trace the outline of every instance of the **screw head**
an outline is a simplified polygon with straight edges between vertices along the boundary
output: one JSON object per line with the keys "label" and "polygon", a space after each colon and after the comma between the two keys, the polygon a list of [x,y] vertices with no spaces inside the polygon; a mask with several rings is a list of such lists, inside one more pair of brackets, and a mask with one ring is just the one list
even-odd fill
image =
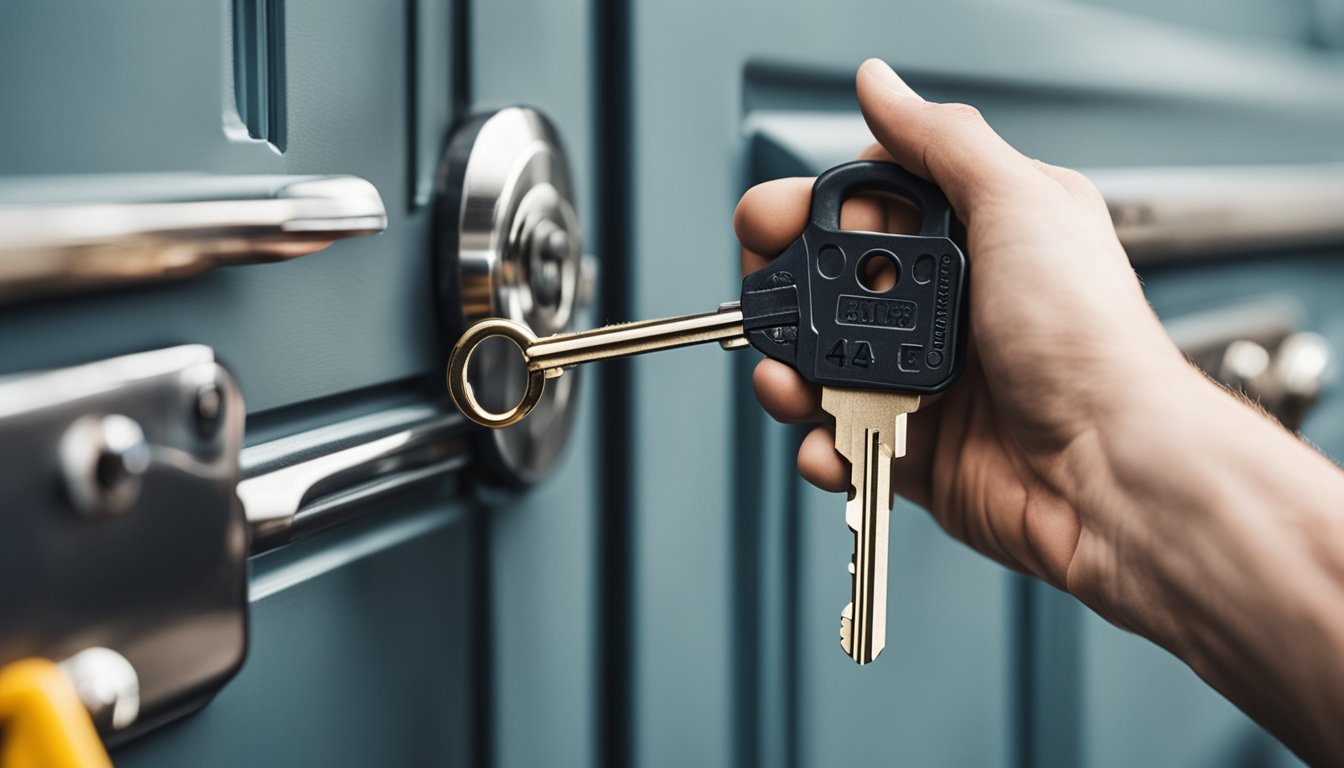
{"label": "screw head", "polygon": [[89,647],[60,662],[60,667],[72,682],[80,699],[101,732],[106,733],[123,729],[132,724],[138,718],[140,703],[140,686],[136,670],[125,657],[113,650],[102,647]]}
{"label": "screw head", "polygon": [[568,257],[571,246],[571,240],[568,232],[561,227],[551,224],[543,235],[537,253],[540,257],[535,263],[529,279],[530,287],[534,299],[538,304],[548,307],[557,307],[562,299],[563,289],[563,264]]}
{"label": "screw head", "polygon": [[140,425],[132,419],[120,414],[84,416],[67,428],[60,445],[61,462],[70,499],[77,510],[86,517],[103,518],[122,514],[134,504],[139,494],[141,479],[150,466],[151,451]]}
{"label": "screw head", "polygon": [[561,269],[557,262],[548,260],[542,262],[539,269],[532,275],[531,286],[534,299],[541,305],[553,307],[559,303],[562,291],[561,282]]}
{"label": "screw head", "polygon": [[209,441],[216,435],[223,416],[224,406],[223,392],[217,383],[211,382],[200,387],[197,391],[194,402],[194,417],[199,436]]}
{"label": "screw head", "polygon": [[569,256],[570,244],[570,239],[568,231],[561,227],[557,227],[548,233],[543,244],[542,256],[545,261],[558,263],[563,261]]}

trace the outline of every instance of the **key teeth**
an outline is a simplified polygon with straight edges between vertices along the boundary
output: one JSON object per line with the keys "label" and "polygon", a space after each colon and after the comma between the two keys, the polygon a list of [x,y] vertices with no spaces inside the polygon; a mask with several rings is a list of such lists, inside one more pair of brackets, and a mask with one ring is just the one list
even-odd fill
{"label": "key teeth", "polygon": [[851,602],[842,610],[839,634],[842,648],[847,655],[853,656],[853,603]]}

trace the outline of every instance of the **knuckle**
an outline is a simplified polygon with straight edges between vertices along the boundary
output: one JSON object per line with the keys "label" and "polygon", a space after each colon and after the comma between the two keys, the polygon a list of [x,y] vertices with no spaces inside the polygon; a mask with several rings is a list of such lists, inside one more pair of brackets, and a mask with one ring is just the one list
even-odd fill
{"label": "knuckle", "polygon": [[1069,184],[1079,190],[1091,192],[1096,192],[1097,188],[1090,178],[1081,172],[1071,168],[1061,168],[1060,171]]}
{"label": "knuckle", "polygon": [[751,231],[754,227],[754,220],[759,209],[764,206],[769,195],[768,183],[758,184],[748,189],[740,198],[733,215],[733,224],[735,232],[740,236]]}
{"label": "knuckle", "polygon": [[963,103],[946,103],[937,105],[937,112],[941,120],[955,124],[981,124],[985,122],[982,114],[979,109],[972,105]]}

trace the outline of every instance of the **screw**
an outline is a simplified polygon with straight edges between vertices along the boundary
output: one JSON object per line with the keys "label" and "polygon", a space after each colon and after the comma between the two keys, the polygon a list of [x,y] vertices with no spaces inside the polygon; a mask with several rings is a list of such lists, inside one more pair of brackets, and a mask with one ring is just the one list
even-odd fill
{"label": "screw", "polygon": [[559,303],[561,295],[561,282],[560,267],[556,262],[547,260],[542,262],[538,271],[533,274],[531,282],[533,295],[538,303],[546,306],[553,307]]}
{"label": "screw", "polygon": [[543,245],[542,255],[545,260],[555,262],[561,262],[568,256],[570,248],[570,240],[568,232],[564,229],[557,227],[548,234]]}
{"label": "screw", "polygon": [[61,460],[71,501],[82,515],[98,518],[110,517],[124,512],[132,506],[138,497],[141,478],[150,466],[151,452],[140,425],[128,417],[118,414],[97,416],[86,416],[73,423],[63,435],[60,446]]}
{"label": "screw", "polygon": [[115,651],[102,647],[89,647],[60,662],[60,667],[72,682],[81,701],[89,712],[101,732],[107,733],[125,728],[133,723],[139,715],[140,691],[138,676],[134,668],[126,658]]}
{"label": "screw", "polygon": [[531,275],[530,285],[534,298],[539,304],[550,307],[557,307],[562,297],[563,280],[562,264],[568,258],[571,244],[569,233],[564,229],[552,224],[549,232],[545,234],[539,250],[540,262]]}
{"label": "screw", "polygon": [[195,421],[199,435],[204,439],[209,440],[213,438],[217,432],[222,419],[224,405],[223,394],[218,384],[212,382],[199,387],[195,399]]}

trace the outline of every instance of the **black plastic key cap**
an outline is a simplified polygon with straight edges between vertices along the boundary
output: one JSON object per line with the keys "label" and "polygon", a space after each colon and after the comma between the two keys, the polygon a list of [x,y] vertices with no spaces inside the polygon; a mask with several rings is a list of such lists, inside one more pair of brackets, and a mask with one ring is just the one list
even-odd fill
{"label": "black plastic key cap", "polygon": [[[953,210],[940,189],[891,163],[863,161],[838,166],[823,173],[814,183],[809,224],[801,236],[765,268],[744,278],[740,305],[747,339],[758,350],[797,369],[804,378],[816,384],[922,393],[939,392],[952,384],[960,371],[965,340],[967,265],[965,255],[949,236]],[[861,192],[885,192],[909,199],[920,209],[923,224],[919,235],[910,235],[840,230],[840,208],[846,199]],[[878,285],[868,278],[874,260],[882,260],[889,280],[894,267],[894,285]]]}

